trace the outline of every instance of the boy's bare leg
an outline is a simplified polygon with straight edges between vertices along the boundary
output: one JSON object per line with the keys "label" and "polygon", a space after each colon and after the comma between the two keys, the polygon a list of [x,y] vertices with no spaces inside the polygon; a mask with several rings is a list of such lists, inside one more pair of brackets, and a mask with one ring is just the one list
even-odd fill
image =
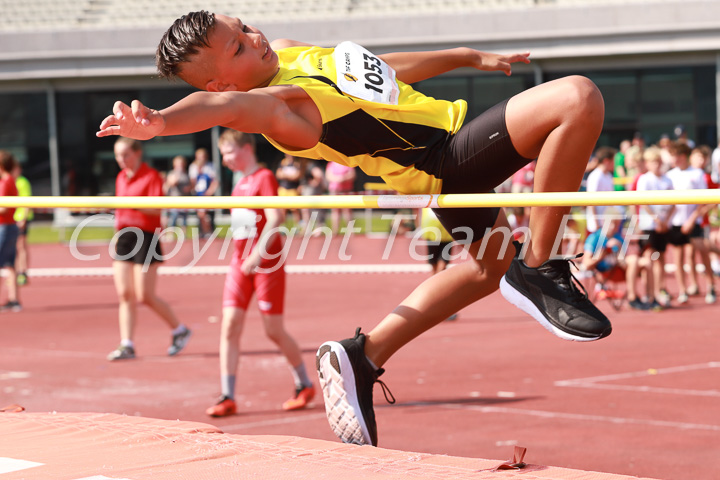
{"label": "boy's bare leg", "polygon": [[408,296],[392,313],[387,316],[367,335],[359,334],[359,328],[355,337],[338,342],[326,342],[318,349],[317,366],[324,397],[327,416],[332,430],[345,443],[377,445],[377,434],[374,410],[372,406],[372,388],[374,383],[383,372],[379,367],[402,346],[464,307],[497,290],[500,280],[507,269],[515,253],[508,224],[504,214],[501,210],[494,227],[507,227],[507,231],[486,235],[486,246],[482,255],[477,255],[483,245],[483,240],[475,241],[468,249],[471,259],[429,277]]}
{"label": "boy's bare leg", "polygon": [[640,260],[637,256],[633,255],[631,256],[627,256],[625,260],[627,265],[626,270],[626,280],[627,300],[632,301],[638,299],[636,291],[636,282],[639,276]]}
{"label": "boy's bare leg", "polygon": [[[514,248],[503,248],[504,236],[499,235],[488,240],[488,247],[481,258],[476,258],[482,242],[475,242],[469,249],[476,261],[469,261],[434,275],[425,281],[376,327],[365,336],[357,332],[355,337],[338,342],[325,342],[318,351],[317,362],[329,423],[334,432],[343,442],[378,445],[372,398],[372,385],[383,372],[381,366],[401,347],[451,314],[496,290],[515,257]],[[535,174],[535,191],[577,191],[587,164],[601,130],[604,114],[604,104],[599,91],[591,81],[581,77],[569,77],[536,87],[512,98],[506,106],[506,125],[515,149],[525,158],[539,158]],[[569,207],[534,207],[530,219],[530,249],[524,260],[529,267],[540,267],[549,257],[565,213],[569,213]],[[609,322],[595,309],[600,318],[598,333],[584,338],[571,335],[570,339],[593,340],[610,334]],[[502,211],[494,226],[508,226]]]}
{"label": "boy's bare leg", "polygon": [[267,336],[272,342],[276,344],[291,366],[296,367],[302,363],[301,351],[296,341],[288,333],[284,326],[284,316],[281,314],[267,314],[263,313],[262,315],[265,331]]}
{"label": "boy's bare leg", "polygon": [[487,244],[480,259],[477,254],[483,243],[482,239],[468,246],[468,255],[472,259],[444,270],[428,278],[420,285],[371,331],[366,335],[365,354],[379,368],[399,349],[413,339],[458,311],[497,290],[500,281],[515,253],[515,249],[505,236],[511,231],[505,215],[501,209],[493,229],[502,228],[499,233],[486,235]]}
{"label": "boy's bare leg", "polygon": [[686,294],[686,287],[684,267],[685,260],[684,255],[685,250],[683,245],[679,246],[672,245],[673,254],[673,258],[675,266],[675,275],[679,290],[678,294],[682,295]]}
{"label": "boy's bare leg", "polygon": [[[602,128],[604,117],[604,104],[601,94],[595,85],[584,77],[573,76],[560,79],[540,85],[521,93],[510,99],[506,112],[506,124],[512,142],[519,154],[527,158],[538,158],[534,180],[534,192],[573,192],[578,191],[588,161],[591,157]],[[524,260],[529,267],[537,267],[548,259],[557,236],[564,216],[570,211],[570,207],[533,207],[530,217],[529,227],[531,234],[530,244]]]}
{"label": "boy's bare leg", "polygon": [[132,341],[134,337],[134,330],[137,307],[137,303],[134,288],[132,272],[133,267],[131,263],[122,261],[113,261],[114,282],[119,302],[119,322],[121,341]]}
{"label": "boy's bare leg", "polygon": [[135,286],[135,290],[138,302],[142,303],[150,308],[167,323],[170,328],[174,329],[181,325],[169,304],[158,296],[156,292],[158,263],[154,263],[147,266],[140,264],[135,264],[133,270]]}

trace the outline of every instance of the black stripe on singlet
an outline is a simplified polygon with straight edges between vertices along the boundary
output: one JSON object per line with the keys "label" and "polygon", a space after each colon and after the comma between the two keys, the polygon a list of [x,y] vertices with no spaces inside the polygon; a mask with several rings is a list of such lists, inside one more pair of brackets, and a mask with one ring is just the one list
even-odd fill
{"label": "black stripe on singlet", "polygon": [[383,157],[403,166],[410,166],[441,179],[441,171],[444,146],[450,135],[446,130],[423,125],[400,122],[377,118],[359,109],[323,125],[323,132],[320,142],[348,157],[364,154],[374,157]]}

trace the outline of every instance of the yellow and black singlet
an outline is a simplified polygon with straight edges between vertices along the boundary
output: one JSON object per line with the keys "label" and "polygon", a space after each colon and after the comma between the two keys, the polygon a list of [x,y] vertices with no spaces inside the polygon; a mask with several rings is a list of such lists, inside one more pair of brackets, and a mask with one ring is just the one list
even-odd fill
{"label": "yellow and black singlet", "polygon": [[362,47],[350,42],[344,42],[334,48],[308,47],[293,47],[277,51],[280,69],[269,85],[298,85],[309,95],[319,109],[323,123],[321,138],[315,146],[306,150],[291,151],[266,136],[269,141],[281,151],[297,156],[331,161],[350,166],[358,166],[369,175],[382,177],[388,185],[403,194],[440,193],[443,184],[440,176],[444,147],[449,138],[461,128],[468,106],[463,100],[452,102],[427,97],[395,78],[395,71],[380,59]]}

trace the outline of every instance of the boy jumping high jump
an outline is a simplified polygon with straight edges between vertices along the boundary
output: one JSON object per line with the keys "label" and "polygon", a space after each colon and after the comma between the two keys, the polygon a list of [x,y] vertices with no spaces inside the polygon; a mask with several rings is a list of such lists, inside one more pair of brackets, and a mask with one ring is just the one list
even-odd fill
{"label": "boy jumping high jump", "polygon": [[[504,101],[463,126],[467,103],[436,100],[414,90],[408,85],[463,66],[510,74],[512,62],[529,63],[529,53],[500,55],[463,48],[435,51],[375,55],[354,43],[344,42],[334,48],[322,48],[286,39],[269,42],[259,30],[235,18],[195,11],[176,20],[163,37],[157,51],[157,66],[162,76],[181,79],[201,90],[160,111],[151,109],[135,99],[130,106],[116,101],[112,114],[103,120],[97,136],[122,135],[139,139],[196,132],[220,125],[241,131],[262,134],[280,150],[295,156],[333,161],[362,168],[367,174],[381,176],[388,184],[403,194],[486,193],[536,157],[535,192],[577,191],[603,124],[604,103],[598,88],[585,77],[572,76],[539,85]],[[575,284],[568,259],[549,259],[566,207],[534,207],[530,219],[531,239],[520,249],[508,248],[510,238],[492,233],[509,227],[504,214],[499,208],[435,209],[442,223],[457,239],[466,241],[472,259],[427,279],[371,331],[339,342],[325,342],[318,351],[318,369],[331,428],[345,442],[377,445],[377,434],[371,392],[387,360],[402,346],[457,311],[501,288],[504,297],[532,316],[554,334],[566,340],[593,341],[611,334],[611,324]]]}

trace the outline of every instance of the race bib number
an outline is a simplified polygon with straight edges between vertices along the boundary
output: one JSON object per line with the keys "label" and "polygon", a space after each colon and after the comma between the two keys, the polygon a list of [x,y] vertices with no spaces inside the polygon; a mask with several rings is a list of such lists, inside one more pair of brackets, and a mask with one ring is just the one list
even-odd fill
{"label": "race bib number", "polygon": [[255,211],[244,208],[233,208],[231,211],[231,227],[233,239],[236,240],[248,239],[257,235],[257,218],[258,216]]}
{"label": "race bib number", "polygon": [[355,97],[372,102],[397,105],[399,89],[396,78],[396,73],[390,66],[364,48],[351,42],[343,42],[334,49],[334,57],[337,74],[337,79],[336,83],[342,92]]}

